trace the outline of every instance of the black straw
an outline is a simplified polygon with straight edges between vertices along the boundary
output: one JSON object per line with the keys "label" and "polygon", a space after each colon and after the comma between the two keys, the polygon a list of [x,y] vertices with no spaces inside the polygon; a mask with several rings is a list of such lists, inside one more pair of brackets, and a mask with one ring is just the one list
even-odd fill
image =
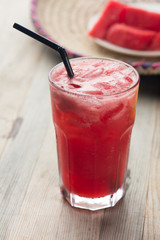
{"label": "black straw", "polygon": [[59,53],[61,57],[67,72],[69,77],[72,78],[74,75],[72,68],[69,61],[68,56],[65,49],[57,44],[38,34],[20,25],[16,23],[14,23],[13,28],[14,28],[33,38],[44,44],[53,49]]}

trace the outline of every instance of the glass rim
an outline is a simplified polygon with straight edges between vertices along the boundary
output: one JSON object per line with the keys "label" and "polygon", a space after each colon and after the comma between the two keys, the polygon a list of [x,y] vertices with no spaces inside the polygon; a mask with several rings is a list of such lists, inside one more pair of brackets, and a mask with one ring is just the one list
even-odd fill
{"label": "glass rim", "polygon": [[97,57],[76,57],[78,58],[74,58],[70,59],[70,62],[74,62],[75,61],[91,59],[109,61],[120,63],[132,69],[136,77],[136,82],[132,85],[126,89],[124,90],[112,93],[104,94],[91,94],[78,92],[74,92],[71,90],[66,90],[57,85],[56,83],[52,81],[52,74],[55,69],[64,64],[61,62],[54,66],[49,72],[49,77],[48,75],[49,80],[49,83],[59,90],[68,94],[90,97],[100,97],[102,98],[106,96],[114,96],[122,94],[129,91],[133,89],[139,84],[140,80],[140,79],[139,75],[137,71],[134,67],[127,63],[120,60],[112,59],[113,58]]}

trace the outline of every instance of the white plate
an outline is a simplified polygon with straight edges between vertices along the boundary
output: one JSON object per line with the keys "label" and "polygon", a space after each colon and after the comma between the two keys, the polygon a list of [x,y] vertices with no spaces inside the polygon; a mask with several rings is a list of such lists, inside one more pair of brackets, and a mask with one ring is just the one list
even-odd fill
{"label": "white plate", "polygon": [[[92,38],[97,44],[109,50],[111,50],[120,53],[134,56],[149,57],[156,57],[160,56],[160,51],[142,51],[134,50],[118,46],[107,41],[100,39],[96,38]],[[150,3],[136,2],[138,3],[133,3],[131,4],[132,6],[147,10],[154,12],[156,12],[160,13],[160,3]],[[93,17],[89,23],[88,28],[88,29],[92,29],[91,28],[94,24],[98,18],[99,16],[97,16],[97,15]]]}

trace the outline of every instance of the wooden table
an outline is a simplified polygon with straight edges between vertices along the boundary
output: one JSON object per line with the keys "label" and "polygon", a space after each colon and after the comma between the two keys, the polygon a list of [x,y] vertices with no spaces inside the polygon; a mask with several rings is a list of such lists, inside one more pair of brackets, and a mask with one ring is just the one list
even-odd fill
{"label": "wooden table", "polygon": [[154,79],[148,78],[148,83],[154,88],[146,89],[144,80],[142,81],[139,95],[135,125],[133,130],[128,171],[126,196],[114,208],[92,212],[83,210],[73,209],[61,196],[59,190],[55,135],[51,117],[51,112],[48,81],[48,73],[51,68],[60,61],[59,57],[53,52],[30,38],[11,28],[15,21],[33,29],[29,9],[31,1],[23,0],[17,0],[11,1],[1,0],[1,18],[0,25],[1,29],[0,48],[1,63],[0,68],[0,240],[71,240],[106,240],[114,239],[118,240],[139,239],[160,239],[160,117],[160,84],[154,87]]}

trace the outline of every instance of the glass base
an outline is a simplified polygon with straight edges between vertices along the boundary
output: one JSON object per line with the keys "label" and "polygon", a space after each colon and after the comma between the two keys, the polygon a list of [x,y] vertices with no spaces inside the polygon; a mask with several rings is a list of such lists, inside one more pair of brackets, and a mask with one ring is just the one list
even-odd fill
{"label": "glass base", "polygon": [[125,192],[124,187],[123,185],[121,188],[120,188],[113,194],[98,198],[90,198],[82,197],[72,193],[68,193],[64,187],[61,188],[62,194],[66,200],[70,203],[71,206],[84,209],[91,210],[93,211],[98,210],[115,206],[116,203],[123,197]]}

